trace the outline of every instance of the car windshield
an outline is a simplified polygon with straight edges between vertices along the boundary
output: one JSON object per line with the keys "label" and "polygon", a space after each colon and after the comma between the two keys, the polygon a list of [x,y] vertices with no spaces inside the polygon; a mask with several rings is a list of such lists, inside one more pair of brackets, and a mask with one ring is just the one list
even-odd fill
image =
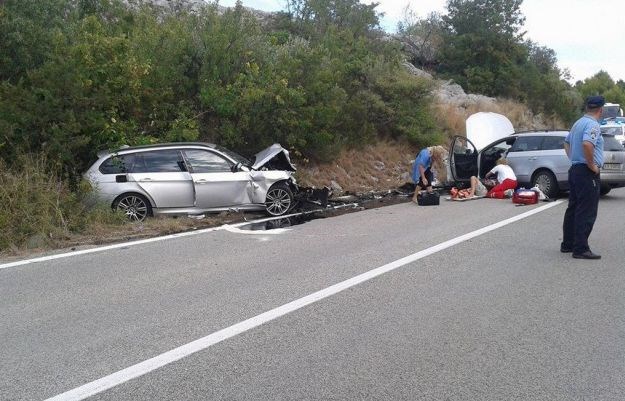
{"label": "car windshield", "polygon": [[246,166],[250,166],[251,165],[251,161],[235,152],[220,146],[216,146],[216,149],[231,158],[236,162]]}
{"label": "car windshield", "polygon": [[625,147],[613,136],[606,135],[602,138],[604,138],[604,151],[625,151]]}

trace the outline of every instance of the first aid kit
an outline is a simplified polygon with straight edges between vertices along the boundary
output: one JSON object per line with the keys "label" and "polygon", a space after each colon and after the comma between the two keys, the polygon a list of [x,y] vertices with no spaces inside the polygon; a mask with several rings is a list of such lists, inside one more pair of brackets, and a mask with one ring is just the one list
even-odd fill
{"label": "first aid kit", "polygon": [[538,194],[536,191],[529,189],[521,188],[514,191],[512,198],[512,202],[516,204],[529,205],[538,203]]}

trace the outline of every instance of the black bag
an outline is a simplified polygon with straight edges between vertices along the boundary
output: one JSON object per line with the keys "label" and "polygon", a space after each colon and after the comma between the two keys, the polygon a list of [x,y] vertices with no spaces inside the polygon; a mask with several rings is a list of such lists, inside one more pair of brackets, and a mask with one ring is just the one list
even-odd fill
{"label": "black bag", "polygon": [[432,192],[422,191],[417,197],[417,201],[418,205],[422,206],[439,205],[440,203],[440,197],[438,193],[436,192]]}

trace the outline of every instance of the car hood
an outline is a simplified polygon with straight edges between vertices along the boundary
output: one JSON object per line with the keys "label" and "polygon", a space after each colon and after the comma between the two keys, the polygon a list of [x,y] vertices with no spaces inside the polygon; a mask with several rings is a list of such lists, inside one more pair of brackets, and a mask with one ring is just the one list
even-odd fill
{"label": "car hood", "polygon": [[500,114],[489,112],[481,112],[471,115],[466,121],[466,129],[467,139],[471,141],[478,151],[489,144],[497,140],[513,134],[515,131],[513,126],[509,119]]}
{"label": "car hood", "polygon": [[289,152],[279,144],[274,144],[269,147],[257,153],[254,158],[254,161],[251,167],[252,169],[257,170],[264,168],[272,170],[277,170],[296,171],[296,169],[290,160]]}

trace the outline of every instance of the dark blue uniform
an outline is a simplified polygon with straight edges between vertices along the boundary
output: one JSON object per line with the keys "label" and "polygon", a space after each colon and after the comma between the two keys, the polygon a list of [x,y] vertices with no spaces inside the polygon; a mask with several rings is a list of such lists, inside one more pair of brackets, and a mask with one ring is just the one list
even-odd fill
{"label": "dark blue uniform", "polygon": [[588,166],[584,156],[583,143],[588,142],[592,143],[594,147],[593,159],[595,165],[600,168],[603,163],[603,140],[598,122],[593,117],[586,115],[578,120],[573,126],[566,140],[570,147],[569,153],[572,165],[569,171],[568,183],[570,188],[569,193],[569,204],[564,216],[563,231],[563,240],[561,246],[561,251],[566,252],[572,251],[574,257],[593,259],[600,258],[591,252],[588,243],[588,238],[593,228],[597,215],[600,192],[600,179],[599,174],[595,174]]}

